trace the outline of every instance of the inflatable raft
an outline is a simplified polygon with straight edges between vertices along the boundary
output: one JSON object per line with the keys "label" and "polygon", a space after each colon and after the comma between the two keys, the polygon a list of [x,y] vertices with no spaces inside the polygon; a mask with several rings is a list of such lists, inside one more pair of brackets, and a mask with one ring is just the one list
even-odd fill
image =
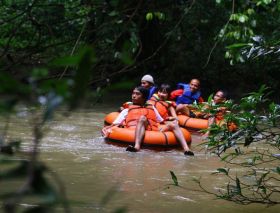
{"label": "inflatable raft", "polygon": [[104,119],[104,124],[105,126],[108,125],[112,124],[115,119],[116,119],[119,114],[119,112],[112,112],[108,114],[107,114]]}
{"label": "inflatable raft", "polygon": [[[184,115],[178,115],[179,123],[180,126],[186,128],[188,128],[196,130],[207,129],[208,127],[208,120],[206,119],[192,118],[188,116]],[[236,131],[237,129],[237,125],[231,122],[232,123],[227,124],[228,130],[232,132]],[[224,120],[220,120],[217,124],[220,125],[220,126],[225,124]]]}
{"label": "inflatable raft", "polygon": [[[178,146],[179,144],[173,132],[169,131],[164,132],[158,131],[147,131],[146,130],[144,139],[142,145],[145,146],[152,146],[167,147],[171,147]],[[135,140],[135,129],[124,128],[118,127],[113,127],[110,132],[105,139],[108,142],[115,142],[125,144],[134,144]],[[112,123],[118,115],[120,113],[116,112],[112,112],[105,116],[104,123],[106,125],[108,125]],[[187,143],[191,143],[191,135],[189,131],[183,128],[181,128],[183,134],[187,142]]]}
{"label": "inflatable raft", "polygon": [[208,127],[208,120],[204,119],[194,118],[189,117],[185,115],[178,115],[179,123],[179,125],[185,128],[197,129],[201,130],[199,129],[207,129]]}

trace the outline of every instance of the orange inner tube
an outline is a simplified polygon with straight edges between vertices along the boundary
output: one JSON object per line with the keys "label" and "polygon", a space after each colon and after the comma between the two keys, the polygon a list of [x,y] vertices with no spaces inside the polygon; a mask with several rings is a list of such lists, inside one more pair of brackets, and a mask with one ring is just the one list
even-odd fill
{"label": "orange inner tube", "polygon": [[[144,139],[142,145],[147,146],[159,146],[163,147],[178,146],[179,144],[173,132],[171,131],[162,132],[160,131],[147,131],[146,130]],[[112,128],[110,133],[109,133],[105,139],[106,141],[113,142],[132,144],[134,144],[135,140],[135,129],[116,127],[116,126]],[[118,115],[120,113],[116,112],[112,112],[105,116],[104,121],[105,125],[108,125],[112,123]],[[191,143],[191,135],[189,131],[183,128],[180,128],[187,142],[187,143]]]}
{"label": "orange inner tube", "polygon": [[[208,120],[206,119],[192,118],[188,116],[184,115],[178,115],[179,123],[179,125],[185,128],[202,129],[207,129],[208,127]],[[235,123],[231,122],[227,124],[227,127],[230,132],[233,132],[237,130],[237,126]],[[221,126],[225,124],[224,120],[219,120],[221,121],[215,121],[218,123],[216,124]]]}
{"label": "orange inner tube", "polygon": [[204,119],[194,118],[189,117],[185,115],[178,115],[179,123],[179,125],[186,128],[203,129],[207,129],[208,127],[208,120]]}
{"label": "orange inner tube", "polygon": [[104,119],[104,125],[108,125],[112,124],[115,119],[116,119],[119,114],[119,112],[112,112],[108,114],[107,114]]}
{"label": "orange inner tube", "polygon": [[[165,132],[157,131],[147,131],[146,130],[144,139],[142,145],[147,146],[165,146],[163,147],[178,146],[179,144],[176,138],[173,133],[173,132],[169,131]],[[130,144],[134,144],[135,140],[135,129],[123,128],[118,127],[114,127],[110,130],[112,131],[107,135],[106,140],[112,142],[126,143]],[[181,128],[181,129],[186,140],[189,144],[191,141],[191,134],[185,129]]]}

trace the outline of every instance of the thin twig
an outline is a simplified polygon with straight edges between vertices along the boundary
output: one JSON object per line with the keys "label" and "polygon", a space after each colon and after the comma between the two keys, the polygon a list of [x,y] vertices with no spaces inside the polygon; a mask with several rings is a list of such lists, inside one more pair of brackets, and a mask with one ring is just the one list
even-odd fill
{"label": "thin twig", "polygon": [[[74,53],[78,44],[85,29],[85,27],[87,23],[87,21],[86,21],[83,26],[79,35],[72,49],[70,56],[72,56]],[[62,78],[67,71],[69,67],[70,66],[66,66],[63,72],[60,76],[59,79],[63,79]]]}

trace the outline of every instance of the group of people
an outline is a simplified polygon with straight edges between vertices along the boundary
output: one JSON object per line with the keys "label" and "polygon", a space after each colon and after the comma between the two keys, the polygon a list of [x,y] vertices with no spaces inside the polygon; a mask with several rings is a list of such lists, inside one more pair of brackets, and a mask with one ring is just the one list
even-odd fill
{"label": "group of people", "polygon": [[[102,129],[102,135],[106,137],[106,136],[113,126],[122,126],[135,129],[135,146],[129,145],[125,151],[136,152],[141,149],[141,144],[144,138],[146,130],[163,131],[172,131],[180,144],[184,151],[184,155],[193,156],[194,154],[191,150],[191,143],[187,143],[179,126],[177,114],[181,114],[193,117],[202,117],[208,119],[210,125],[216,122],[214,118],[206,113],[202,114],[198,114],[193,110],[192,105],[195,103],[203,103],[204,101],[201,95],[200,86],[200,81],[197,79],[192,79],[189,84],[184,84],[180,83],[177,90],[172,91],[170,84],[161,84],[159,88],[155,88],[154,80],[151,75],[144,75],[141,80],[141,85],[134,88],[132,93],[131,102],[126,102],[120,109],[120,113],[111,125],[107,126]],[[214,105],[222,103],[227,99],[226,91],[218,90],[213,98]],[[162,126],[158,124],[166,124]]]}

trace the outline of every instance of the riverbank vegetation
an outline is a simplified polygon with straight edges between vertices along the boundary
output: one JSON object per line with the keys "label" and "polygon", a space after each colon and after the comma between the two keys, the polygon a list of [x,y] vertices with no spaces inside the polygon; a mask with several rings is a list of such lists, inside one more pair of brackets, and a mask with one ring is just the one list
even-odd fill
{"label": "riverbank vegetation", "polygon": [[[236,116],[229,118],[237,122],[240,129],[236,134],[229,133],[222,129],[213,129],[217,133],[208,139],[208,147],[218,153],[227,151],[241,143],[248,146],[257,140],[268,142],[275,151],[258,151],[242,165],[249,165],[253,169],[249,176],[255,177],[256,186],[242,185],[241,178],[229,176],[229,168],[219,168],[219,172],[231,178],[236,183],[229,183],[227,192],[220,197],[230,200],[237,200],[246,203],[253,198],[244,196],[242,186],[256,193],[268,203],[275,200],[269,196],[280,192],[276,185],[267,185],[271,180],[279,184],[279,167],[266,169],[260,172],[256,167],[260,161],[279,161],[277,153],[279,149],[279,133],[273,130],[279,128],[279,94],[275,92],[280,86],[279,72],[280,37],[279,26],[280,2],[273,0],[261,0],[240,2],[233,0],[206,1],[202,0],[150,1],[123,1],[119,0],[103,1],[74,0],[70,1],[52,0],[45,1],[39,0],[2,0],[0,7],[0,113],[7,121],[7,125],[3,125],[0,138],[1,164],[14,163],[7,171],[1,172],[1,181],[21,177],[25,180],[18,191],[4,195],[6,212],[15,212],[17,202],[25,196],[38,195],[43,199],[34,209],[48,210],[60,200],[68,212],[68,207],[63,196],[63,188],[58,184],[57,190],[50,186],[45,176],[47,167],[38,161],[38,147],[44,134],[43,130],[44,124],[50,120],[57,106],[64,103],[68,105],[70,111],[78,107],[79,101],[86,97],[86,93],[93,90],[98,93],[109,85],[129,80],[136,83],[143,74],[151,73],[158,82],[168,82],[175,85],[179,81],[187,82],[194,77],[200,78],[205,97],[220,87],[226,88],[231,91],[234,97],[239,98],[251,91],[259,91],[241,99],[239,106],[233,105]],[[6,134],[10,116],[18,104],[26,104],[31,111],[40,109],[41,114],[34,113],[33,134],[33,151],[29,157],[19,160],[14,154],[20,142],[11,140]],[[263,104],[264,90],[258,90],[263,83],[270,88],[269,98],[274,100],[267,105]],[[238,151],[222,157],[222,160],[233,161],[243,153]],[[259,108],[260,101],[266,109]],[[97,95],[98,99],[103,97]]]}
{"label": "riverbank vegetation", "polygon": [[[270,205],[279,204],[280,200],[278,199],[280,192],[279,184],[280,180],[280,168],[278,164],[280,157],[280,105],[270,101],[267,98],[268,90],[263,86],[256,92],[250,93],[249,95],[241,99],[240,104],[228,106],[231,112],[225,119],[227,125],[222,126],[214,125],[209,129],[211,133],[206,142],[207,150],[216,154],[225,164],[227,168],[218,168],[216,174],[224,174],[227,178],[229,182],[216,193],[206,191],[215,195],[220,198],[236,202],[241,204],[260,203]],[[232,132],[228,125],[235,123],[238,127],[237,131]],[[240,169],[230,171],[233,165]],[[203,190],[204,188],[201,182],[197,180]]]}

